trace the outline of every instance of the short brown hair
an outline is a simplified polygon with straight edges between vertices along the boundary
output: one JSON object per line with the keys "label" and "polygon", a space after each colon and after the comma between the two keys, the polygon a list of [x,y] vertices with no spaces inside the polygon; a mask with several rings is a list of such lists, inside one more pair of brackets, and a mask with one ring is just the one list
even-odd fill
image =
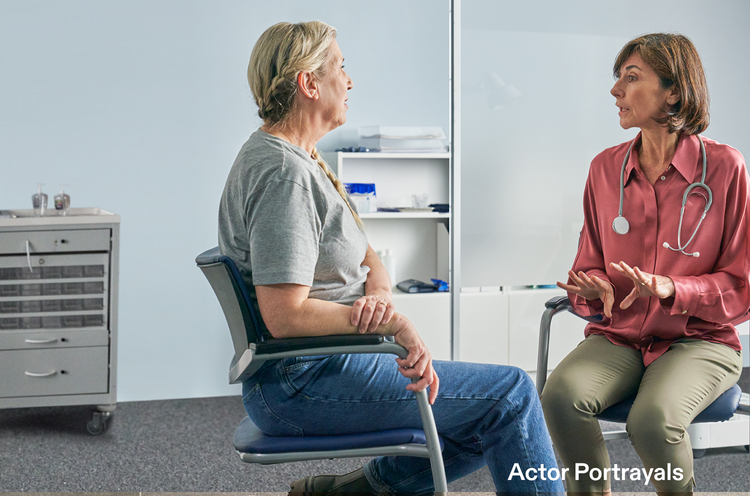
{"label": "short brown hair", "polygon": [[709,94],[701,60],[693,43],[684,35],[664,33],[655,33],[641,36],[627,43],[617,55],[614,65],[614,74],[617,75],[625,61],[634,53],[638,53],[644,61],[652,67],[659,77],[662,88],[667,89],[676,85],[681,99],[666,109],[667,116],[661,119],[655,119],[658,123],[666,125],[670,133],[682,131],[690,135],[700,134],[709,126]]}

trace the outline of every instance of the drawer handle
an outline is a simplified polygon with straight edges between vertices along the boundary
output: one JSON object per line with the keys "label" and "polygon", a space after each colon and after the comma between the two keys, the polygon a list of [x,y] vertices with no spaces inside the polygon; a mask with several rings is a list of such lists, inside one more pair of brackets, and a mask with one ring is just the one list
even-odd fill
{"label": "drawer handle", "polygon": [[25,339],[25,343],[32,344],[49,344],[57,342],[59,340],[56,338],[52,339],[41,340],[33,339]]}
{"label": "drawer handle", "polygon": [[28,239],[25,242],[26,246],[27,258],[28,267],[33,274],[33,268],[31,263],[30,252],[30,243]]}
{"label": "drawer handle", "polygon": [[56,374],[57,372],[56,370],[52,370],[52,371],[44,373],[37,373],[26,371],[25,370],[25,375],[32,377],[48,377]]}

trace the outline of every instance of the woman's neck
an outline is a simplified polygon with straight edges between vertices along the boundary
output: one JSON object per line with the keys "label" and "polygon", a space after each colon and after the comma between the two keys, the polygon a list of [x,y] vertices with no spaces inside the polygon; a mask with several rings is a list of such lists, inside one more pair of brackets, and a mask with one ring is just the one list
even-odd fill
{"label": "woman's neck", "polygon": [[641,144],[638,153],[639,163],[642,171],[653,185],[658,178],[669,166],[675,154],[679,137],[679,133],[669,133],[665,128],[661,128],[657,131],[650,131],[642,130]]}
{"label": "woman's neck", "polygon": [[304,149],[311,155],[314,148],[319,140],[326,132],[320,133],[313,132],[320,127],[316,125],[303,115],[291,116],[282,123],[272,124],[265,123],[260,129],[265,132]]}

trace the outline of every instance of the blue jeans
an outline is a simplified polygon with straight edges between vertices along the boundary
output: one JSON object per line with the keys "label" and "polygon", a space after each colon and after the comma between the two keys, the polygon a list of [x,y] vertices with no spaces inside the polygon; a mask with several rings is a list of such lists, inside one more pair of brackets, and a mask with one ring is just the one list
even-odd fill
{"label": "blue jeans", "polygon": [[[437,429],[444,441],[443,457],[448,481],[455,480],[488,465],[497,491],[525,493],[564,492],[562,482],[538,476],[531,480],[525,477],[528,468],[558,469],[534,383],[526,373],[514,367],[443,361],[435,361],[434,367],[440,379],[439,393],[433,409]],[[259,428],[269,435],[332,435],[401,428],[422,428],[415,396],[404,388],[410,381],[397,372],[397,366],[392,355],[341,355],[284,359],[266,365],[243,385],[243,402],[250,417]],[[381,457],[371,460],[364,468],[365,476],[376,491],[391,493],[430,491],[434,488],[428,459],[409,457]]]}

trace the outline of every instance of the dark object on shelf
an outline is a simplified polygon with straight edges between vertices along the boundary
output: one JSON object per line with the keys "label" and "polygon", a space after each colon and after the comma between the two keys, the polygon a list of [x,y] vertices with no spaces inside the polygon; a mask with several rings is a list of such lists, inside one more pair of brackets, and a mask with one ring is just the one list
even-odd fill
{"label": "dark object on shelf", "polygon": [[341,152],[370,152],[370,149],[369,149],[365,147],[345,147],[337,149],[334,151]]}
{"label": "dark object on shelf", "polygon": [[448,213],[449,211],[449,204],[430,204],[429,207],[433,208],[434,213],[435,212],[442,213]]}
{"label": "dark object on shelf", "polygon": [[401,282],[397,284],[397,288],[401,291],[407,293],[422,293],[435,292],[438,290],[438,286],[413,279],[409,279]]}

